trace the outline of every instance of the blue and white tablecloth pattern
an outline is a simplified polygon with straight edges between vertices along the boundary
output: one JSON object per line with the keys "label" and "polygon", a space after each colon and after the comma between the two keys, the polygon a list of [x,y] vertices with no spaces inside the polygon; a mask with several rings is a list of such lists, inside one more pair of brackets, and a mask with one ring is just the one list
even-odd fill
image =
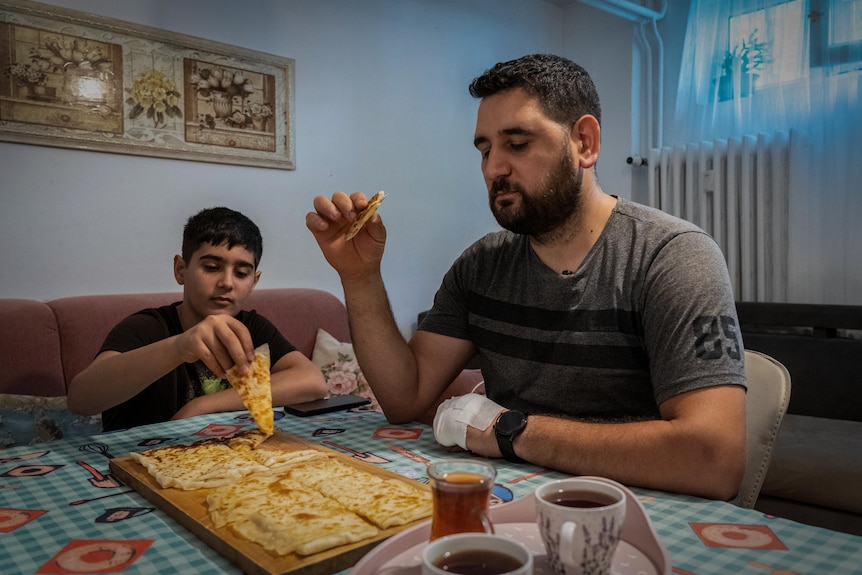
{"label": "blue and white tablecloth pattern", "polygon": [[[116,563],[127,560],[112,571],[130,575],[173,572],[206,575],[241,571],[131,489],[118,483],[108,472],[108,459],[160,445],[189,443],[210,435],[228,435],[254,425],[246,412],[231,412],[151,425],[117,432],[0,450],[0,574],[73,573],[74,564],[62,559],[99,548],[94,542],[116,542],[131,555],[112,555]],[[671,556],[675,575],[716,575],[777,572],[816,575],[862,573],[862,538],[768,516],[721,502],[634,488]],[[342,412],[307,418],[284,415],[275,424],[286,432],[418,480],[424,480],[427,461],[454,456],[436,444],[431,428],[421,424],[391,425],[377,412]],[[532,492],[542,482],[566,476],[527,464],[511,464],[497,460],[498,476],[494,491],[495,503],[504,503]]]}

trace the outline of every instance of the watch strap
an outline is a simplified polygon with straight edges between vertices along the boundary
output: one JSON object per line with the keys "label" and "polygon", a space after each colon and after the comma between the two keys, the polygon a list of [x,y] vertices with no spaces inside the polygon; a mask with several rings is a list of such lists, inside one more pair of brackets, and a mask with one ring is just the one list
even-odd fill
{"label": "watch strap", "polygon": [[499,448],[504,459],[507,461],[514,463],[521,463],[525,461],[517,455],[514,450],[513,441],[524,429],[526,425],[526,418],[523,414],[519,413],[525,423],[512,433],[501,433],[495,423],[495,434]]}

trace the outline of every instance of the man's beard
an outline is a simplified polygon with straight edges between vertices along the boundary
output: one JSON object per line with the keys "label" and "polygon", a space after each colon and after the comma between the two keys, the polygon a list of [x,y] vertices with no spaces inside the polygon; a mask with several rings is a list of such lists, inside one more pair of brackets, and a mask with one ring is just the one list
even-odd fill
{"label": "man's beard", "polygon": [[[566,145],[556,170],[548,175],[547,179],[540,185],[539,190],[528,193],[521,185],[510,182],[506,177],[493,182],[489,196],[490,207],[498,223],[504,228],[515,233],[526,235],[539,239],[555,231],[568,221],[579,210],[583,172],[581,167],[576,171]],[[521,206],[516,210],[508,206],[500,206],[494,201],[498,191],[517,192],[521,198]]]}

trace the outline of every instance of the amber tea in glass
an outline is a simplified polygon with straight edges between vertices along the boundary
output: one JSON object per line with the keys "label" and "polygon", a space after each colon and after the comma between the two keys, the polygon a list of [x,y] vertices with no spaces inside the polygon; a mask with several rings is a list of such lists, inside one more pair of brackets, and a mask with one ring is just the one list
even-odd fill
{"label": "amber tea in glass", "polygon": [[427,470],[433,497],[433,508],[431,540],[457,533],[481,532],[493,533],[493,527],[488,517],[491,491],[496,477],[496,469],[488,462],[472,459],[445,459],[430,464]]}

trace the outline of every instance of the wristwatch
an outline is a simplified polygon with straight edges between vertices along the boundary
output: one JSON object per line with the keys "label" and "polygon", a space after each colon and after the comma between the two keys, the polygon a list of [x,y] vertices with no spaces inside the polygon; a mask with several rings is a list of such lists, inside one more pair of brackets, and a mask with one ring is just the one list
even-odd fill
{"label": "wristwatch", "polygon": [[527,415],[521,412],[512,410],[509,410],[502,413],[497,419],[494,425],[494,430],[500,451],[505,459],[510,462],[519,463],[525,461],[515,454],[513,443],[514,439],[523,432],[527,424]]}

